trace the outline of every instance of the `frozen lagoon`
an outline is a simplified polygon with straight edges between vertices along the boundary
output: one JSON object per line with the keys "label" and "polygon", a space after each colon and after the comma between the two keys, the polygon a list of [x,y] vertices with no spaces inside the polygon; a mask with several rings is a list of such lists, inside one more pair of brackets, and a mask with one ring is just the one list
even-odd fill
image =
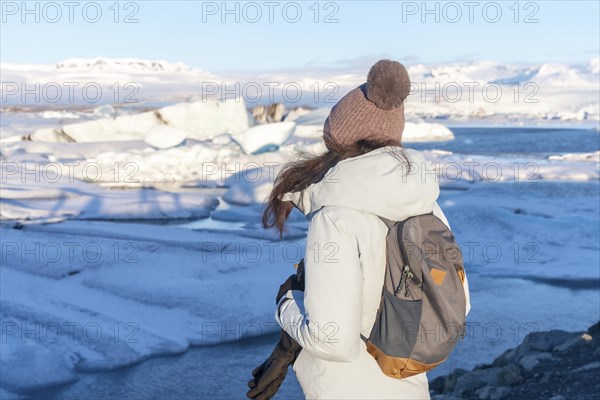
{"label": "frozen lagoon", "polygon": [[[105,332],[114,333],[114,325],[125,329],[118,344],[106,339],[88,343],[80,335],[76,341],[35,341],[21,355],[32,355],[40,367],[40,375],[31,376],[17,359],[2,358],[3,366],[23,371],[23,384],[80,380],[68,387],[35,393],[38,397],[75,398],[120,394],[147,399],[149,392],[193,397],[242,397],[251,370],[270,352],[271,340],[264,337],[253,343],[218,343],[238,339],[241,333],[262,334],[272,326],[273,294],[279,283],[291,272],[288,266],[296,254],[288,253],[303,247],[302,236],[306,225],[297,214],[289,238],[271,255],[266,251],[273,242],[258,227],[260,207],[256,202],[265,187],[244,198],[247,206],[216,204],[210,199],[219,198],[226,189],[194,188],[163,193],[157,207],[125,215],[111,204],[138,201],[135,188],[106,203],[112,217],[127,217],[121,222],[104,221],[99,211],[86,221],[89,203],[81,200],[84,187],[89,198],[105,196],[103,189],[87,184],[68,196],[56,185],[37,190],[37,199],[23,204],[14,186],[8,201],[3,186],[3,204],[15,205],[12,210],[34,209],[39,213],[55,212],[70,201],[73,214],[52,217],[70,220],[55,225],[24,224],[17,230],[13,222],[3,221],[2,242],[39,243],[92,242],[111,257],[92,262],[80,253],[73,262],[21,262],[20,254],[8,256],[1,269],[3,334],[10,323],[27,324],[73,321],[98,323]],[[515,346],[532,329],[582,330],[599,319],[599,228],[598,139],[598,131],[528,131],[517,128],[502,132],[471,128],[466,130],[454,129],[456,141],[413,145],[427,151],[427,157],[434,162],[453,163],[492,160],[509,166],[514,162],[535,162],[539,167],[538,174],[525,181],[486,182],[477,172],[444,183],[440,203],[464,249],[472,249],[465,258],[472,290],[471,339],[458,347],[450,360],[431,376],[459,367],[467,368],[491,359],[506,348]],[[173,201],[202,214],[169,215]],[[285,388],[290,398],[298,397],[300,393],[291,373]],[[239,335],[218,331],[202,332],[202,326],[214,328],[216,321]],[[130,243],[136,244],[135,263],[126,263]],[[139,223],[144,215],[152,221],[158,216],[169,225]],[[503,134],[509,134],[515,147],[499,150],[499,142],[507,143]],[[176,371],[187,371],[180,381],[163,377]],[[189,224],[186,219],[207,215],[214,217]],[[158,354],[181,354],[144,361]],[[125,337],[133,332],[137,342],[125,342]],[[7,341],[9,349],[20,348],[22,344]],[[127,366],[109,373],[92,371]],[[134,322],[138,330],[127,330],[126,322]],[[151,199],[158,195],[149,189],[144,197]],[[230,246],[224,261],[219,251]],[[257,325],[265,328],[260,332],[252,328]],[[552,162],[550,155],[563,156]],[[587,153],[586,158],[570,153]],[[532,132],[539,139],[530,141]],[[114,249],[120,249],[116,261]],[[488,137],[473,144],[474,139]]]}

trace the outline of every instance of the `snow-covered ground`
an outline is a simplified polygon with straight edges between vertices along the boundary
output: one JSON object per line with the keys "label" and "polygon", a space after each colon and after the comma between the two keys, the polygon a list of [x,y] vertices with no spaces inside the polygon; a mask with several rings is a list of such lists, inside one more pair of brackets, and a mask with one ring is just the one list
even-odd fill
{"label": "snow-covered ground", "polygon": [[[262,204],[281,165],[299,156],[324,151],[319,132],[328,111],[327,104],[312,111],[297,109],[281,123],[258,124],[247,111],[249,104],[234,100],[224,102],[194,98],[182,102],[201,78],[222,79],[182,65],[131,60],[74,60],[51,66],[2,65],[3,80],[95,79],[105,84],[132,77],[144,84],[145,107],[62,105],[4,105],[0,149],[0,243],[1,247],[0,292],[1,339],[0,348],[0,397],[9,398],[28,391],[78,380],[80,373],[118,368],[158,355],[186,352],[190,347],[226,342],[273,332],[274,292],[302,255],[307,225],[304,216],[294,211],[283,239],[260,227]],[[539,105],[540,109],[486,103],[486,113],[475,113],[463,104],[413,102],[407,105],[406,146],[420,145],[429,164],[411,172],[438,174],[442,188],[440,202],[463,249],[472,290],[472,340],[461,344],[443,371],[455,366],[469,367],[493,357],[532,329],[584,329],[600,318],[598,304],[600,269],[600,138],[598,130],[563,131],[539,152],[535,143],[495,150],[502,139],[495,134],[472,146],[473,135],[421,117],[446,117],[451,121],[498,123],[525,119],[598,123],[598,100],[593,81],[598,77],[597,60],[584,67],[549,66],[519,67],[485,63],[439,67],[410,66],[412,79],[456,79],[505,84],[514,80],[548,82],[556,99]],[[567,152],[555,144],[576,136],[584,145],[572,144]],[[361,81],[359,74],[339,76],[348,87]]]}

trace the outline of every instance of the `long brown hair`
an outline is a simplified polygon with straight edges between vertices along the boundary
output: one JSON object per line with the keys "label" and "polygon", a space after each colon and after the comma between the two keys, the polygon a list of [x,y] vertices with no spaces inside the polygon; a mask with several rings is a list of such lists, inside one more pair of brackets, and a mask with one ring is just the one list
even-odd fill
{"label": "long brown hair", "polygon": [[[302,191],[312,184],[321,181],[329,170],[339,162],[345,159],[362,155],[379,148],[389,146],[402,146],[398,140],[373,140],[361,139],[351,146],[342,146],[334,142],[329,143],[329,148],[325,153],[315,156],[304,156],[299,160],[287,163],[279,173],[274,182],[274,186],[268,198],[262,218],[262,223],[265,228],[276,227],[282,238],[285,223],[294,206],[290,201],[280,201],[280,196],[286,193]],[[401,160],[408,161],[403,154]]]}

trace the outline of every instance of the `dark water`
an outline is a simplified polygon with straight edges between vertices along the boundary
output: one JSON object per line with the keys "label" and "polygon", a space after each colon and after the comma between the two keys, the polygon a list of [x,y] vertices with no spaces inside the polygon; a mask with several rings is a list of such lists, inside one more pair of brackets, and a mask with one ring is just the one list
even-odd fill
{"label": "dark water", "polygon": [[592,152],[600,150],[600,132],[595,130],[577,129],[533,128],[480,128],[471,127],[467,128],[450,128],[455,136],[455,140],[439,142],[410,143],[409,147],[420,150],[439,149],[464,154],[532,156],[537,157],[546,157],[550,155],[564,153]]}
{"label": "dark water", "polygon": [[[276,341],[274,334],[214,346],[196,347],[181,355],[157,357],[142,363],[116,370],[90,374],[80,374],[80,380],[71,385],[44,390],[33,393],[30,398],[40,400],[45,399],[82,400],[86,399],[101,400],[137,400],[156,399],[215,400],[244,399],[252,369],[260,364],[271,352]],[[287,376],[274,399],[296,400],[304,398],[302,392],[293,372],[290,368]]]}
{"label": "dark water", "polygon": [[[80,373],[80,380],[72,384],[39,391],[31,394],[28,398],[38,400],[145,400],[149,399],[166,400],[176,399],[189,400],[224,400],[245,399],[247,381],[251,378],[251,371],[270,354],[276,341],[275,334],[241,341],[193,348],[183,354],[157,357],[138,364],[110,371],[95,373]],[[521,321],[538,321],[545,329],[584,330],[598,320],[597,302],[598,298],[598,289],[573,291],[573,288],[533,282],[524,286],[524,279],[480,275],[474,272],[470,274],[474,308],[471,313],[471,323],[486,323],[488,313],[499,315],[480,292],[488,290],[496,291],[500,286],[508,298],[520,298],[516,302],[535,303],[535,297],[554,296],[557,300],[546,314],[557,320],[547,324],[537,319],[526,319],[525,314],[532,318],[537,311],[525,311],[514,317],[508,316],[506,321],[491,319],[491,323],[501,325],[506,333],[502,338],[502,345],[495,345],[496,337],[491,342],[477,338],[459,343],[452,356],[453,360],[448,360],[438,373],[429,374],[430,379],[442,373],[446,374],[457,367],[469,369],[482,360],[490,361],[507,348],[514,347],[520,343],[527,331],[515,338],[514,323]],[[274,399],[285,400],[303,399],[302,391],[293,372],[290,368],[286,378]],[[573,303],[586,305],[574,310]],[[500,307],[511,306],[510,301]],[[470,359],[469,363],[464,363],[464,359]]]}

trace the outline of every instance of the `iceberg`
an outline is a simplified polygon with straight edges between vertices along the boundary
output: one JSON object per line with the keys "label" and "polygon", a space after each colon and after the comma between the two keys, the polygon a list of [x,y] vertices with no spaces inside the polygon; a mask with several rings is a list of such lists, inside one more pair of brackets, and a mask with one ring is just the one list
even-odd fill
{"label": "iceberg", "polygon": [[247,130],[232,137],[241,147],[245,154],[259,154],[264,152],[276,150],[289,139],[294,135],[296,124],[293,122],[279,122],[255,126]]}
{"label": "iceberg", "polygon": [[29,136],[32,141],[86,142],[111,141],[143,140],[153,128],[164,125],[188,132],[187,137],[202,140],[210,139],[224,133],[239,133],[249,128],[253,123],[252,118],[246,109],[244,102],[235,99],[227,101],[205,100],[188,103],[179,103],[152,111],[129,115],[124,115],[113,118],[104,118],[78,123],[64,125],[58,128],[41,128]]}
{"label": "iceberg", "polygon": [[438,141],[454,140],[454,136],[451,130],[442,124],[436,123],[426,122],[414,115],[407,115],[405,125],[404,131],[402,135],[402,142],[409,142]]}
{"label": "iceberg", "polygon": [[200,140],[210,139],[221,134],[226,133],[235,134],[243,131],[251,127],[254,122],[252,117],[246,109],[245,102],[241,99],[232,99],[224,101],[212,100],[207,99],[188,103],[179,103],[159,109],[158,112],[162,120],[168,125],[175,128],[181,129],[189,133],[189,138]]}
{"label": "iceberg", "polygon": [[160,125],[153,128],[144,139],[147,144],[157,149],[168,149],[179,145],[184,142],[188,135],[185,131],[164,125]]}

